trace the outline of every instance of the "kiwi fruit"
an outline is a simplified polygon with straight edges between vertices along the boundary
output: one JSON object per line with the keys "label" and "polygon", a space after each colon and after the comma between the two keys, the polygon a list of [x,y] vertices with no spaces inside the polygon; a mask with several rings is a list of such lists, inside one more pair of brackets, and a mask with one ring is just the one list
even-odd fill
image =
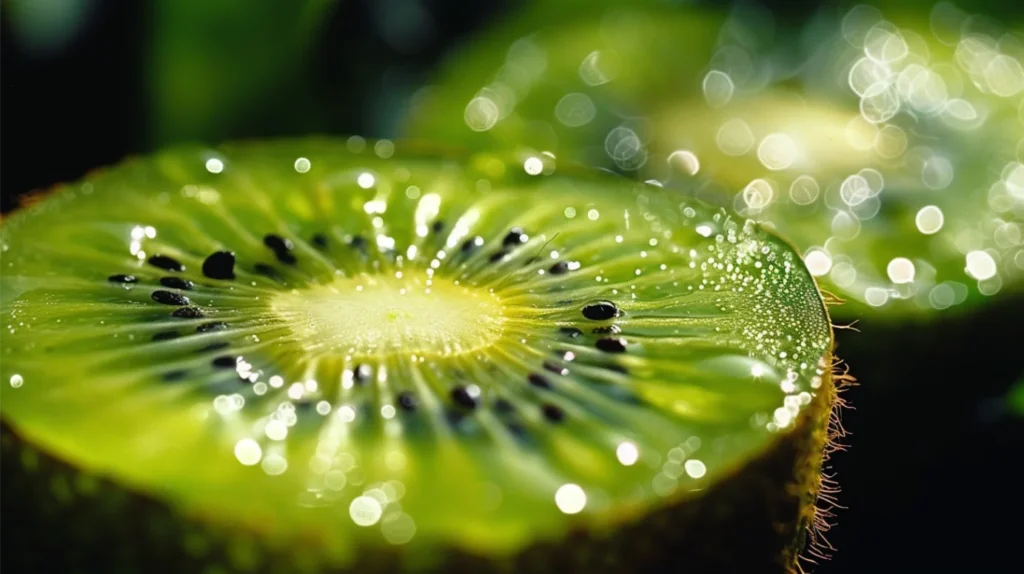
{"label": "kiwi fruit", "polygon": [[597,6],[567,26],[537,7],[498,25],[450,57],[427,96],[418,99],[406,124],[407,136],[440,138],[472,147],[521,145],[671,185],[678,179],[681,188],[775,229],[799,248],[821,287],[846,303],[832,310],[836,321],[871,320],[891,331],[896,323],[933,322],[942,314],[968,313],[1001,298],[1020,299],[1024,293],[1024,73],[1021,63],[1024,32],[1018,17],[991,21],[942,2],[933,6],[840,7],[806,20],[776,19],[765,9],[738,5],[731,14],[689,6],[649,6],[642,2],[623,7]]}
{"label": "kiwi fruit", "polygon": [[102,170],[29,201],[0,226],[0,303],[5,329],[0,346],[5,562],[20,571],[123,572],[462,571],[793,571],[820,514],[822,457],[837,430],[828,423],[836,397],[830,318],[814,281],[792,246],[746,219],[655,185],[561,164],[551,155],[454,154],[417,145],[317,138],[176,148]]}

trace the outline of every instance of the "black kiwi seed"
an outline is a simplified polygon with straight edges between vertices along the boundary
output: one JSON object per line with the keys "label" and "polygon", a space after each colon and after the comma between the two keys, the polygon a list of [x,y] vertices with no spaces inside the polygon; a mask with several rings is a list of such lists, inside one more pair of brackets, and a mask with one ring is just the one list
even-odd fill
{"label": "black kiwi seed", "polygon": [[367,242],[366,239],[359,235],[355,235],[351,240],[349,244],[352,248],[360,250],[365,250],[367,246]]}
{"label": "black kiwi seed", "polygon": [[196,329],[196,333],[203,333],[225,329],[229,326],[226,322],[218,321],[214,322],[207,323],[200,325]]}
{"label": "black kiwi seed", "polygon": [[465,240],[461,246],[461,251],[464,253],[468,253],[473,250],[484,242],[480,236],[476,236],[476,237]]}
{"label": "black kiwi seed", "polygon": [[203,274],[207,277],[213,279],[220,279],[227,280],[234,279],[235,275],[233,271],[236,259],[234,253],[229,251],[218,251],[213,253],[205,259],[202,268]]}
{"label": "black kiwi seed", "polygon": [[506,424],[506,426],[510,433],[519,438],[523,438],[526,436],[527,430],[520,422],[511,421]]}
{"label": "black kiwi seed", "polygon": [[534,373],[528,374],[528,380],[531,385],[541,388],[546,389],[550,389],[551,385],[550,381],[545,377],[541,375]]}
{"label": "black kiwi seed", "polygon": [[405,410],[410,412],[415,410],[417,402],[415,397],[410,391],[402,391],[397,396],[397,401],[400,407]]}
{"label": "black kiwi seed", "polygon": [[435,234],[443,231],[445,227],[445,223],[441,219],[433,222],[432,226],[432,230]]}
{"label": "black kiwi seed", "polygon": [[137,282],[137,277],[130,275],[119,274],[115,275],[111,275],[108,279],[109,282],[118,283],[123,283],[128,284]]}
{"label": "black kiwi seed", "polygon": [[607,320],[619,316],[620,312],[614,303],[607,301],[596,301],[583,306],[582,313],[585,318],[592,320]]}
{"label": "black kiwi seed", "polygon": [[596,343],[596,348],[602,351],[610,353],[623,353],[626,349],[626,341],[621,338],[616,338],[611,337],[599,339]]}
{"label": "black kiwi seed", "polygon": [[171,315],[178,318],[200,318],[205,317],[201,310],[195,307],[181,307],[183,308],[176,309]]}
{"label": "black kiwi seed", "polygon": [[199,353],[204,353],[224,349],[229,347],[230,343],[223,341],[218,342],[212,343],[203,347],[198,350]]}
{"label": "black kiwi seed", "polygon": [[453,408],[449,408],[445,410],[445,416],[450,425],[458,430],[458,428],[465,418],[465,413],[460,411]]}
{"label": "black kiwi seed", "polygon": [[167,276],[160,279],[160,284],[166,287],[184,290],[193,290],[194,284],[192,281],[178,277]]}
{"label": "black kiwi seed", "polygon": [[169,271],[180,272],[184,270],[185,266],[175,259],[168,256],[160,255],[154,255],[149,257],[147,261],[150,265]]}
{"label": "black kiwi seed", "polygon": [[504,238],[502,242],[503,246],[508,247],[517,246],[528,241],[528,237],[522,228],[518,227],[513,227]]}
{"label": "black kiwi seed", "polygon": [[170,382],[179,381],[186,377],[188,373],[186,370],[174,370],[166,373],[162,375],[163,380]]}
{"label": "black kiwi seed", "polygon": [[288,239],[274,234],[267,234],[264,238],[264,244],[274,252],[278,260],[282,263],[293,265],[296,263],[296,258],[291,252],[294,247],[293,243]]}
{"label": "black kiwi seed", "polygon": [[163,331],[156,333],[152,336],[152,341],[161,341],[175,339],[181,335],[176,331]]}
{"label": "black kiwi seed", "polygon": [[317,248],[322,250],[328,248],[328,239],[326,235],[322,233],[315,233],[311,238],[311,243]]}
{"label": "black kiwi seed", "polygon": [[290,240],[275,234],[266,234],[263,240],[265,246],[276,252],[281,251],[289,251],[293,249],[294,245]]}
{"label": "black kiwi seed", "polygon": [[616,334],[621,332],[621,328],[616,325],[608,325],[594,328],[592,332],[596,334]]}
{"label": "black kiwi seed", "polygon": [[514,412],[515,408],[513,404],[508,400],[502,397],[495,400],[494,406],[495,410],[499,413],[506,414]]}
{"label": "black kiwi seed", "polygon": [[372,377],[372,371],[369,365],[363,364],[359,364],[353,370],[353,379],[358,384],[364,384]]}
{"label": "black kiwi seed", "polygon": [[552,422],[560,422],[564,420],[565,416],[564,410],[555,405],[549,403],[542,406],[542,411],[546,419]]}
{"label": "black kiwi seed", "polygon": [[560,327],[559,332],[571,338],[576,338],[582,335],[583,333],[580,329],[573,327]]}
{"label": "black kiwi seed", "polygon": [[472,391],[469,387],[463,386],[457,386],[451,390],[451,398],[460,406],[470,409],[474,409],[478,404],[479,390]]}
{"label": "black kiwi seed", "polygon": [[567,262],[563,261],[560,261],[550,266],[548,272],[554,275],[559,275],[567,273],[569,270],[569,266]]}
{"label": "black kiwi seed", "polygon": [[253,272],[260,275],[271,279],[278,282],[283,282],[284,280],[282,275],[273,266],[263,263],[256,263],[253,267]]}
{"label": "black kiwi seed", "polygon": [[563,376],[569,375],[569,370],[563,366],[555,363],[551,361],[544,361],[543,365],[544,369],[550,372]]}
{"label": "black kiwi seed", "polygon": [[493,263],[503,260],[509,253],[509,252],[505,250],[501,250],[492,254],[489,258],[489,261]]}
{"label": "black kiwi seed", "polygon": [[220,368],[235,368],[237,365],[237,361],[235,357],[226,355],[214,358],[211,363],[213,367]]}
{"label": "black kiwi seed", "polygon": [[188,297],[168,291],[160,290],[152,292],[152,299],[156,302],[169,305],[182,306],[189,305],[190,301]]}

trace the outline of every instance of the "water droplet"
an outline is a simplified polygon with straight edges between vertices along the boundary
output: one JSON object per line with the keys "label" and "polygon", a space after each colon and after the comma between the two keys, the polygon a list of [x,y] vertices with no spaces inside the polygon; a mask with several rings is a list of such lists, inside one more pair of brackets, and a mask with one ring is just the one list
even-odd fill
{"label": "water droplet", "polygon": [[579,485],[571,483],[560,485],[555,494],[555,502],[560,511],[566,514],[576,514],[582,511],[586,505],[587,501],[586,493]]}
{"label": "water droplet", "polygon": [[734,90],[734,84],[730,76],[724,72],[717,70],[712,70],[703,78],[702,87],[707,103],[713,107],[720,107],[728,103],[732,97]]}

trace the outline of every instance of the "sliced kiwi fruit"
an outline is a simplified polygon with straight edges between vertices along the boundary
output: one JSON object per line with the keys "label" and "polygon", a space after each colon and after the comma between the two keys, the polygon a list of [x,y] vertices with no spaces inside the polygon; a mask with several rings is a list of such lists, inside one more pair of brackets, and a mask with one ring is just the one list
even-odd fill
{"label": "sliced kiwi fruit", "polygon": [[830,320],[812,277],[790,245],[748,220],[660,187],[559,164],[551,155],[454,157],[415,146],[350,137],[178,148],[97,172],[81,182],[58,187],[7,217],[0,228],[0,279],[4,529],[27,542],[4,551],[34,569],[121,571],[644,571],[671,566],[694,571],[783,571],[793,569],[812,522],[834,393]]}
{"label": "sliced kiwi fruit", "polygon": [[773,21],[769,12],[743,6],[727,15],[694,7],[634,5],[590,11],[567,27],[538,8],[494,29],[448,61],[429,97],[420,98],[407,125],[408,135],[438,137],[476,147],[489,142],[523,145],[666,183],[682,179],[681,187],[775,228],[804,254],[823,289],[846,302],[832,311],[839,322],[868,318],[881,322],[929,321],[944,313],[966,312],[997,298],[1020,297],[1024,283],[1024,103],[1024,31],[1017,17],[991,21],[941,2],[931,10],[901,5],[882,9],[864,5],[822,14],[805,22]]}
{"label": "sliced kiwi fruit", "polygon": [[1024,52],[999,46],[1020,45],[1024,30],[1007,28],[942,30],[923,13],[885,13],[863,5],[848,12],[841,23],[818,30],[820,55],[808,59],[800,87],[779,85],[755,94],[738,95],[725,104],[710,105],[707,97],[683,99],[653,113],[658,129],[655,155],[669,159],[651,165],[661,178],[682,177],[684,188],[693,188],[691,173],[698,157],[700,176],[717,183],[724,200],[739,213],[774,226],[799,247],[824,288],[847,302],[833,311],[837,321],[866,316],[878,321],[923,320],[945,312],[976,307],[995,297],[1020,297],[1024,283],[1024,83]]}

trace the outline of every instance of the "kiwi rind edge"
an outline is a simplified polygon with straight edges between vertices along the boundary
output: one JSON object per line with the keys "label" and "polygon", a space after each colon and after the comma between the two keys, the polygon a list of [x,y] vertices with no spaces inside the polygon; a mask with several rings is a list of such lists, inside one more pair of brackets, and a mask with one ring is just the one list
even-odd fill
{"label": "kiwi rind edge", "polygon": [[[623,522],[612,532],[571,531],[561,542],[539,542],[508,558],[487,558],[450,547],[430,569],[447,572],[616,572],[631,571],[750,572],[803,572],[806,563],[827,557],[828,543],[822,538],[834,501],[835,488],[821,472],[824,458],[839,447],[835,441],[843,435],[836,410],[843,405],[837,394],[852,380],[838,369],[838,365],[795,425],[767,450],[699,496],[673,501],[640,519]],[[0,465],[4,470],[2,527],[5,534],[4,564],[18,571],[85,572],[301,572],[394,572],[416,567],[405,562],[401,548],[362,552],[355,563],[339,568],[321,561],[315,547],[325,540],[298,541],[287,548],[265,546],[255,528],[231,526],[213,517],[187,516],[151,497],[122,488],[111,480],[82,471],[25,441],[9,423],[0,420]]]}

